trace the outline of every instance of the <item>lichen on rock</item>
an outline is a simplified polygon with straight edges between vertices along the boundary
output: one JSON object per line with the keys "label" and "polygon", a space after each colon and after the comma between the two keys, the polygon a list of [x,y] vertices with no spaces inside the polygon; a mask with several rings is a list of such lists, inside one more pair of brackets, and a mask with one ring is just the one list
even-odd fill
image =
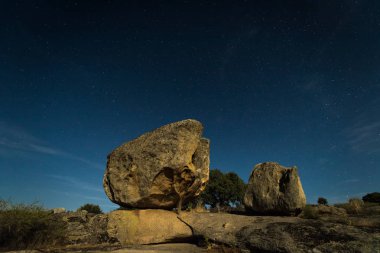
{"label": "lichen on rock", "polygon": [[108,156],[107,168],[104,175],[103,184],[106,193],[111,201],[125,207],[142,208],[159,208],[170,209],[176,206],[180,202],[185,202],[200,194],[204,189],[209,177],[209,140],[202,138],[203,125],[196,120],[188,119],[163,126],[151,132],[146,133],[135,139],[120,146],[113,151]]}
{"label": "lichen on rock", "polygon": [[255,212],[268,214],[272,213],[277,214],[291,214],[300,212],[306,204],[306,198],[296,167],[289,168],[281,166],[280,164],[273,162],[259,163],[255,166],[250,176],[247,189],[244,198],[244,204],[247,209]]}

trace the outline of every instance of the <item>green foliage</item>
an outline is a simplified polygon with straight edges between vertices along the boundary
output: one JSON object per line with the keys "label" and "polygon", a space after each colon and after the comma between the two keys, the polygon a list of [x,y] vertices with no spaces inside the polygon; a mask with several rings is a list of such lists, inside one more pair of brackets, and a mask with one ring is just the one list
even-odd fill
{"label": "green foliage", "polygon": [[224,174],[218,169],[213,169],[215,170],[210,170],[210,177],[209,182],[204,192],[200,195],[200,199],[197,200],[201,201],[205,204],[207,204],[214,208],[218,203],[220,207],[233,206],[240,206],[242,203],[246,187],[246,186],[242,179],[235,173],[231,172]]}
{"label": "green foliage", "polygon": [[79,208],[78,207],[78,211],[85,210],[89,213],[97,214],[101,214],[103,213],[100,207],[98,206],[100,205],[96,205],[87,203],[87,204],[84,205]]}
{"label": "green foliage", "polygon": [[13,204],[8,201],[0,200],[0,248],[7,249],[20,249],[40,247],[46,245],[59,244],[64,240],[65,230],[65,225],[63,221],[55,216],[50,212],[43,209],[39,204],[32,204],[28,205],[24,204]]}
{"label": "green foliage", "polygon": [[372,192],[374,193],[365,194],[367,195],[363,196],[362,200],[365,202],[378,203],[380,203],[380,193],[378,192]]}
{"label": "green foliage", "polygon": [[318,200],[318,204],[321,205],[327,205],[328,203],[327,199],[322,197],[319,197]]}
{"label": "green foliage", "polygon": [[301,214],[301,217],[307,219],[317,219],[319,218],[319,214],[317,208],[314,207],[310,205],[306,205]]}

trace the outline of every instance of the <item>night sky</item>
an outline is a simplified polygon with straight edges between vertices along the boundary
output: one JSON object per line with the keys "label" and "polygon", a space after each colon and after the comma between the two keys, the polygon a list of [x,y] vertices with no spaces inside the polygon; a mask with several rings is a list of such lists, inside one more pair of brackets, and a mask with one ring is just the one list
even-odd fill
{"label": "night sky", "polygon": [[237,172],[246,183],[254,164],[267,161],[276,161],[286,166],[297,165],[309,204],[321,196],[333,203],[346,201],[349,197],[360,197],[369,192],[380,190],[380,1],[319,1],[311,0],[285,1],[151,1],[62,1],[2,0],[0,6],[0,198],[26,202],[38,201],[47,207],[63,207],[73,210],[85,203],[99,204],[106,211],[116,208],[103,193],[102,181],[107,155],[117,146],[159,126],[182,119],[193,118],[203,122],[205,136],[211,140],[211,168]]}

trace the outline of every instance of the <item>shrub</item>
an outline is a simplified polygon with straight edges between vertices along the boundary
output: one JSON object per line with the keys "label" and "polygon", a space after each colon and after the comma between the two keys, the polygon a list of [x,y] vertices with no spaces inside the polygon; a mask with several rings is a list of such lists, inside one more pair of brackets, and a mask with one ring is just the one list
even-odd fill
{"label": "shrub", "polygon": [[237,174],[233,172],[229,172],[225,174],[217,169],[210,170],[210,177],[209,182],[204,192],[203,191],[196,201],[201,201],[205,204],[215,208],[217,205],[221,207],[237,207],[242,204],[246,186],[244,182]]}
{"label": "shrub", "polygon": [[310,205],[306,205],[301,214],[300,217],[307,219],[317,219],[319,218],[319,214],[317,208],[314,207]]}
{"label": "shrub", "polygon": [[364,203],[361,199],[355,198],[351,198],[348,203],[335,204],[336,207],[343,208],[347,211],[348,214],[358,214],[362,211],[364,204]]}
{"label": "shrub", "polygon": [[318,202],[319,205],[327,205],[328,203],[327,199],[322,197],[319,197],[317,202]]}
{"label": "shrub", "polygon": [[57,244],[63,242],[65,233],[65,225],[63,221],[52,214],[51,212],[44,209],[39,204],[32,204],[28,205],[24,204],[13,204],[8,201],[0,200],[0,248],[7,249],[20,249],[33,248]]}
{"label": "shrub", "polygon": [[362,200],[365,202],[380,203],[380,193],[378,192],[372,192],[374,193],[365,194],[367,195],[363,196]]}
{"label": "shrub", "polygon": [[87,203],[87,204],[84,205],[79,208],[78,207],[78,211],[84,210],[88,212],[89,213],[97,214],[101,214],[103,213],[100,207],[98,206],[100,205],[96,205]]}
{"label": "shrub", "polygon": [[363,206],[363,204],[364,204],[362,200],[357,198],[353,198],[349,199],[349,206],[350,210],[346,210],[351,213],[358,214],[361,210]]}

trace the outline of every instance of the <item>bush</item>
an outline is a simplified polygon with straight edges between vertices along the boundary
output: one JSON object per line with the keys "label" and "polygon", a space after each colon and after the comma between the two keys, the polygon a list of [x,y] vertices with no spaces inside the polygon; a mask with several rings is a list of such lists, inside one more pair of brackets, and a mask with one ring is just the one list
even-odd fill
{"label": "bush", "polygon": [[8,201],[0,200],[0,248],[5,249],[20,249],[33,248],[62,243],[64,239],[65,231],[65,225],[63,221],[53,215],[51,212],[44,209],[39,204],[32,204],[28,205],[24,204],[13,204]]}
{"label": "bush", "polygon": [[319,197],[318,200],[318,204],[321,205],[327,205],[328,203],[327,199],[322,197]]}
{"label": "bush", "polygon": [[364,202],[360,199],[356,198],[351,198],[348,203],[335,204],[335,206],[340,208],[344,208],[348,214],[359,214],[362,210],[364,206]]}
{"label": "bush", "polygon": [[218,206],[223,207],[238,207],[242,204],[246,186],[242,179],[234,172],[229,172],[225,174],[219,170],[215,169],[210,171],[210,177],[209,182],[205,190],[196,201],[200,201],[207,205],[209,205],[213,208]]}
{"label": "bush", "polygon": [[100,207],[98,206],[100,205],[96,205],[87,203],[87,204],[84,205],[79,208],[78,207],[78,211],[84,210],[88,212],[88,213],[97,214],[101,214],[103,213]]}
{"label": "bush", "polygon": [[378,192],[372,192],[374,193],[370,193],[364,196],[363,196],[362,200],[365,202],[378,203],[380,203],[380,193]]}
{"label": "bush", "polygon": [[317,208],[310,205],[306,205],[301,214],[300,217],[307,219],[317,219],[319,218],[319,214]]}
{"label": "bush", "polygon": [[349,201],[349,206],[350,210],[346,210],[349,211],[351,213],[358,214],[360,214],[358,213],[362,210],[363,204],[364,204],[362,200],[357,198],[351,198]]}

